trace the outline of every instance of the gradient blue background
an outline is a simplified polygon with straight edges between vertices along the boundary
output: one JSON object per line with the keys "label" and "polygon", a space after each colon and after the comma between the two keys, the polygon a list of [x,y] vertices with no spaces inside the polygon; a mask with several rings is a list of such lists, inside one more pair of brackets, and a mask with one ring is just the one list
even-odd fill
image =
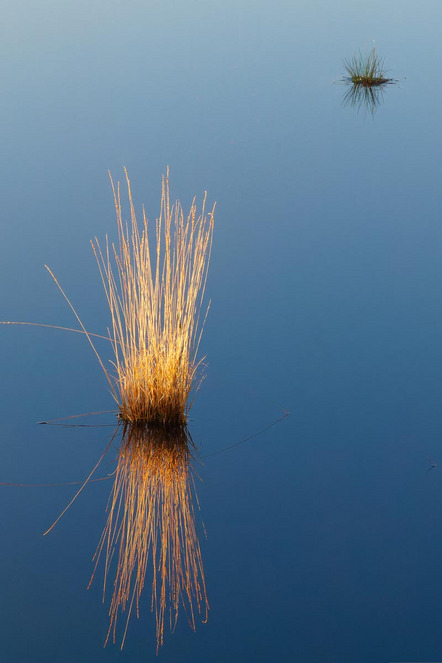
{"label": "gradient blue background", "polygon": [[[52,267],[89,330],[104,333],[109,317],[89,239],[116,235],[108,168],[120,180],[127,166],[139,210],[143,202],[152,221],[159,212],[161,175],[170,164],[172,195],[187,207],[195,194],[217,201],[216,228],[207,292],[213,302],[200,350],[208,357],[208,376],[192,410],[192,431],[202,456],[229,445],[273,422],[286,407],[292,416],[253,441],[204,462],[198,491],[208,538],[202,545],[211,611],[208,623],[191,632],[183,618],[160,652],[158,661],[332,663],[442,660],[442,250],[441,39],[442,5],[439,0],[350,2],[256,0],[63,2],[4,0],[0,30],[1,156],[0,318],[75,326],[74,318],[42,265]],[[131,622],[125,649],[102,647],[107,628],[107,610],[101,603],[100,580],[87,592],[92,556],[103,525],[110,484],[90,484],[48,538],[41,535],[73,495],[74,488],[0,488],[0,643],[2,660],[33,663],[155,660],[154,626],[147,593],[143,618]],[[60,429],[34,425],[38,420],[113,408],[104,377],[84,337],[39,328],[3,327],[1,331],[1,481],[36,483],[79,480],[86,476],[107,444],[108,428]],[[401,82],[388,89],[374,120],[343,106],[342,59],[372,46],[373,38],[389,72]],[[428,455],[441,466],[428,473]],[[112,469],[111,455],[103,462],[102,473]]]}

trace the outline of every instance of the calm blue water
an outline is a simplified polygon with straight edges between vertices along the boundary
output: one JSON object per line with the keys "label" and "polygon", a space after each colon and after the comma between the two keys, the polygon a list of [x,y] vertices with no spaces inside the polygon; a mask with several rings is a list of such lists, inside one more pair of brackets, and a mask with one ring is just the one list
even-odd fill
{"label": "calm blue water", "polygon": [[[187,207],[194,195],[217,201],[215,238],[207,292],[213,302],[201,346],[209,362],[207,378],[192,410],[192,432],[203,456],[234,443],[272,423],[285,407],[292,415],[251,442],[201,462],[198,492],[208,539],[201,538],[211,612],[194,634],[182,618],[174,635],[167,634],[158,661],[330,663],[335,662],[442,661],[442,243],[441,86],[437,86],[442,8],[440,1],[310,2],[287,0],[245,2],[142,0],[68,3],[18,0],[4,2],[1,27],[2,143],[0,279],[1,318],[75,326],[75,320],[43,265],[51,266],[89,329],[103,334],[109,319],[89,239],[116,235],[108,169],[120,180],[127,165],[137,206],[144,203],[151,220],[159,213],[161,175],[170,164],[172,195]],[[102,606],[100,579],[86,592],[95,548],[104,523],[109,482],[90,484],[49,536],[41,536],[72,497],[76,488],[0,488],[0,636],[2,660],[33,663],[155,660],[155,635],[147,591],[144,615],[131,623],[125,648],[102,647],[107,629],[107,606]],[[32,327],[3,327],[1,333],[2,398],[1,481],[27,483],[75,481],[85,478],[106,446],[110,428],[67,429],[36,425],[36,421],[114,407],[103,375],[84,337]],[[342,59],[373,46],[373,39],[389,73],[400,81],[387,90],[374,119],[343,105]],[[100,473],[114,469],[110,455]],[[427,455],[440,465],[429,472]]]}

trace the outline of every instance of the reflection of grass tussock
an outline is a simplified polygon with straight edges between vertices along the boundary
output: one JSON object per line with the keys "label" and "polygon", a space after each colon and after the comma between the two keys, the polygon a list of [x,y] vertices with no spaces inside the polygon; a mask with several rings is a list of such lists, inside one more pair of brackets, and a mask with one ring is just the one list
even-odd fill
{"label": "reflection of grass tussock", "polygon": [[152,589],[151,608],[156,617],[157,650],[163,642],[165,616],[169,613],[171,629],[176,625],[180,607],[184,608],[189,624],[195,630],[195,615],[203,612],[203,620],[207,619],[208,606],[200,548],[196,532],[193,502],[193,478],[189,464],[191,439],[185,427],[151,427],[126,425],[119,457],[115,480],[109,503],[109,515],[96,554],[97,565],[102,552],[105,556],[105,586],[110,573],[112,560],[116,556],[116,575],[110,609],[110,623],[107,641],[111,633],[115,643],[118,612],[127,610],[127,618],[121,647],[123,645],[131,612],[134,606],[139,617],[139,602],[149,565],[152,573]]}
{"label": "reflection of grass tussock", "polygon": [[349,59],[343,60],[347,75],[346,80],[356,86],[369,87],[374,87],[384,85],[393,81],[387,78],[383,66],[384,60],[377,55],[375,47],[366,55],[360,52]]}
{"label": "reflection of grass tussock", "polygon": [[[198,366],[196,357],[201,330],[199,318],[207,275],[213,231],[213,210],[206,217],[204,200],[201,215],[197,216],[195,200],[185,220],[180,202],[170,205],[168,177],[163,178],[160,218],[156,222],[156,246],[152,248],[149,241],[148,222],[143,209],[143,228],[139,230],[132,199],[130,183],[126,173],[131,219],[129,229],[123,220],[119,186],[113,187],[119,237],[119,249],[106,243],[106,251],[102,251],[97,239],[93,244],[112,317],[112,339],[117,377],[117,396],[121,418],[128,422],[140,422],[181,424],[185,423],[189,406],[188,400]],[[114,259],[116,268],[111,265]]]}
{"label": "reflection of grass tussock", "polygon": [[363,108],[373,116],[374,116],[377,109],[383,100],[384,86],[371,87],[356,85],[351,85],[344,95],[343,104],[345,106],[357,107],[358,111]]}

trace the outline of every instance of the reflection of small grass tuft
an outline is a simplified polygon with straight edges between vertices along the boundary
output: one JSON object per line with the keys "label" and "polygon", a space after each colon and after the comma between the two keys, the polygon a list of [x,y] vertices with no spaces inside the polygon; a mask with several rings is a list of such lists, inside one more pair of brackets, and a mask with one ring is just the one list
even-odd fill
{"label": "reflection of small grass tuft", "polygon": [[349,59],[343,60],[347,75],[345,80],[356,86],[368,88],[379,86],[392,82],[392,79],[386,78],[383,66],[383,59],[378,56],[374,47],[366,56],[360,52]]}

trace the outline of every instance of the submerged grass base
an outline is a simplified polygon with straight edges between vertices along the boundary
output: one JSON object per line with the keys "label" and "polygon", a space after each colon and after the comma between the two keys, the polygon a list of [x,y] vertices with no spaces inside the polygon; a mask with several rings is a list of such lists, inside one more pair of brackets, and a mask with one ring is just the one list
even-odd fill
{"label": "submerged grass base", "polygon": [[373,87],[383,85],[389,82],[390,79],[386,78],[382,76],[376,76],[372,77],[368,76],[358,76],[356,75],[349,78],[351,82],[356,85],[360,85],[366,87]]}

